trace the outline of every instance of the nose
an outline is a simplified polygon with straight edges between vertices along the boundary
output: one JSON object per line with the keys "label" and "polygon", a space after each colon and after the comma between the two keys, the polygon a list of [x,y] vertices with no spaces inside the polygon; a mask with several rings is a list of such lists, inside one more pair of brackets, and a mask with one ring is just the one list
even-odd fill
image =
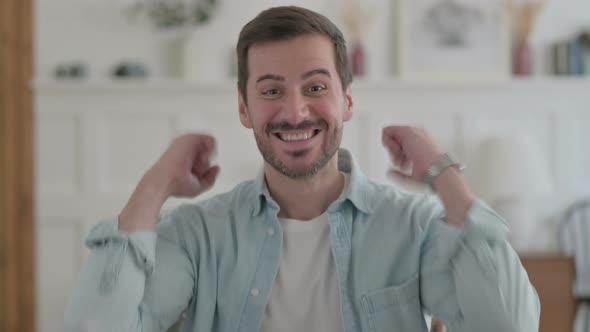
{"label": "nose", "polygon": [[305,97],[298,93],[291,93],[287,99],[283,109],[286,120],[292,124],[298,124],[305,120],[309,120],[310,110],[309,104]]}

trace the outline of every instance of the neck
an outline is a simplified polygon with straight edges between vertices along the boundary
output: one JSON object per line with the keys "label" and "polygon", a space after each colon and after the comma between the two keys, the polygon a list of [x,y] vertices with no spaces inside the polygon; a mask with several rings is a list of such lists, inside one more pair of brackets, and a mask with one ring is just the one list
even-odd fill
{"label": "neck", "polygon": [[342,191],[344,186],[344,178],[338,169],[337,162],[338,158],[336,153],[333,158],[316,174],[307,178],[299,179],[292,179],[284,175],[277,171],[271,166],[265,162],[264,169],[266,182],[269,192],[280,208],[278,217],[285,218],[303,220],[310,220],[324,213],[330,205],[333,202],[338,198]]}

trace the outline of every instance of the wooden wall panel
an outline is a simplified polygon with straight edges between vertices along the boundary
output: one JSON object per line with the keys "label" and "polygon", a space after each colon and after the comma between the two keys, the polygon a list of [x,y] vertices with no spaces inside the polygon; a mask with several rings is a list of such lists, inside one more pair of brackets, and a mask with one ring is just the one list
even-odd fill
{"label": "wooden wall panel", "polygon": [[33,75],[32,60],[32,0],[0,0],[0,298],[3,302],[0,306],[0,331],[35,331],[34,244],[33,191],[33,131],[32,98],[30,84]]}
{"label": "wooden wall panel", "polygon": [[521,256],[522,263],[529,275],[529,279],[537,291],[541,303],[540,332],[567,331],[572,331],[576,307],[576,303],[573,293],[573,287],[575,275],[574,266],[574,261],[572,257],[555,255],[538,255]]}

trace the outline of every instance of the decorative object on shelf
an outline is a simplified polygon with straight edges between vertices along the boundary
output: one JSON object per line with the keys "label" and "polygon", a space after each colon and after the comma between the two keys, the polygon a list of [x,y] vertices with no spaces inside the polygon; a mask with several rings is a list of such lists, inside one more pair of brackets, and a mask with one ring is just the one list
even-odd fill
{"label": "decorative object on shelf", "polygon": [[530,44],[527,40],[521,40],[514,43],[513,48],[513,58],[512,71],[513,75],[520,76],[527,76],[531,75],[532,71],[532,52]]}
{"label": "decorative object on shelf", "polygon": [[580,33],[577,39],[580,47],[580,55],[582,74],[586,75],[590,75],[590,30]]}
{"label": "decorative object on shelf", "polygon": [[205,24],[209,21],[217,5],[217,0],[135,0],[125,8],[126,14],[133,20],[144,18],[150,21],[157,29],[184,28]]}
{"label": "decorative object on shelf", "polygon": [[509,26],[507,22],[506,10],[501,1],[426,0],[398,0],[398,70],[402,79],[413,80],[465,81],[482,80],[506,80],[509,76]]}
{"label": "decorative object on shelf", "polygon": [[367,75],[367,54],[365,46],[364,38],[367,28],[367,26],[370,22],[374,12],[374,9],[369,7],[362,7],[360,0],[349,0],[345,3],[343,16],[346,27],[351,36],[351,45],[349,58],[352,74],[356,77],[361,77]]}
{"label": "decorative object on shelf", "polygon": [[180,65],[182,63],[181,78],[187,81],[197,82],[218,83],[226,81],[231,78],[231,73],[232,69],[229,65],[232,58],[228,50],[229,44],[219,43],[219,32],[224,30],[224,23],[220,21],[220,24],[213,23],[201,29],[193,29],[184,45],[181,54]]}
{"label": "decorative object on shelf", "polygon": [[546,156],[531,135],[525,134],[491,137],[483,140],[478,151],[477,182],[475,187],[479,195],[490,202],[491,206],[499,213],[506,218],[511,230],[510,236],[513,247],[519,252],[528,252],[543,247],[541,241],[535,234],[535,200],[550,195],[553,189],[553,183]]}
{"label": "decorative object on shelf", "polygon": [[582,75],[584,70],[583,66],[582,51],[580,41],[576,38],[573,39],[568,42],[569,58],[569,75]]}
{"label": "decorative object on shelf", "polygon": [[121,79],[129,79],[146,78],[148,75],[148,71],[146,67],[142,63],[131,61],[124,61],[114,67],[113,74],[112,72],[113,77]]}
{"label": "decorative object on shelf", "polygon": [[163,51],[162,57],[165,70],[172,77],[190,80],[195,80],[209,74],[198,72],[211,67],[203,63],[210,60],[211,56],[200,56],[204,53],[211,54],[210,48],[204,49],[202,45],[207,45],[206,41],[199,40],[205,35],[198,33],[202,26],[210,22],[218,5],[218,0],[133,0],[133,3],[125,8],[125,12],[133,21],[144,20],[150,21],[153,27],[159,30]]}
{"label": "decorative object on shelf", "polygon": [[553,45],[553,53],[554,73],[557,75],[562,75],[577,76],[590,74],[590,33],[584,32],[568,40],[559,41]]}
{"label": "decorative object on shelf", "polygon": [[569,55],[570,51],[569,46],[570,46],[568,41],[561,41],[553,44],[553,58],[554,74],[562,76],[563,75],[570,75],[570,68],[569,63],[570,57]]}
{"label": "decorative object on shelf", "polygon": [[365,76],[366,72],[366,54],[364,46],[361,41],[355,41],[352,45],[351,53],[350,58],[351,70],[354,77],[360,77]]}
{"label": "decorative object on shelf", "polygon": [[83,79],[87,77],[87,72],[86,65],[81,62],[73,62],[69,63],[63,63],[57,65],[54,74],[57,79]]}
{"label": "decorative object on shelf", "polygon": [[517,76],[529,76],[532,72],[532,59],[533,55],[530,45],[530,37],[535,27],[537,19],[544,6],[544,0],[509,0],[509,6],[512,20],[513,34],[513,46],[512,69],[512,73]]}

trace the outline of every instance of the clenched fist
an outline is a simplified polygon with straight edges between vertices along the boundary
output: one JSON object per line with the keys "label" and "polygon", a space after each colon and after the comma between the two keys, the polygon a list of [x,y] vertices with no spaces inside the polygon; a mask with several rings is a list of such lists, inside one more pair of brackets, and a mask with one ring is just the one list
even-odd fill
{"label": "clenched fist", "polygon": [[390,173],[408,179],[421,183],[430,165],[438,159],[442,154],[440,149],[425,130],[421,128],[406,126],[389,126],[382,129],[382,142],[388,151],[394,165],[401,170],[391,170]]}
{"label": "clenched fist", "polygon": [[119,217],[119,227],[122,231],[131,232],[142,230],[152,230],[157,225],[160,209],[168,197],[194,197],[211,188],[215,181],[219,172],[219,166],[212,166],[210,161],[215,153],[215,141],[212,136],[200,134],[186,134],[175,139],[166,151],[159,159],[144,175]]}
{"label": "clenched fist", "polygon": [[153,167],[155,171],[154,176],[161,177],[161,180],[155,179],[156,182],[166,184],[163,188],[167,197],[173,196],[178,197],[193,197],[207,190],[212,187],[219,171],[219,167],[210,165],[210,161],[215,152],[215,141],[213,137],[207,135],[195,134],[186,134],[175,139],[170,146]]}
{"label": "clenched fist", "polygon": [[[382,142],[389,152],[393,162],[400,170],[391,170],[390,173],[412,181],[422,182],[428,169],[443,153],[424,129],[406,126],[390,126],[383,129],[382,136]],[[475,201],[475,197],[456,168],[449,167],[433,180],[434,188],[445,208],[445,222],[462,227],[466,222],[468,212]]]}

